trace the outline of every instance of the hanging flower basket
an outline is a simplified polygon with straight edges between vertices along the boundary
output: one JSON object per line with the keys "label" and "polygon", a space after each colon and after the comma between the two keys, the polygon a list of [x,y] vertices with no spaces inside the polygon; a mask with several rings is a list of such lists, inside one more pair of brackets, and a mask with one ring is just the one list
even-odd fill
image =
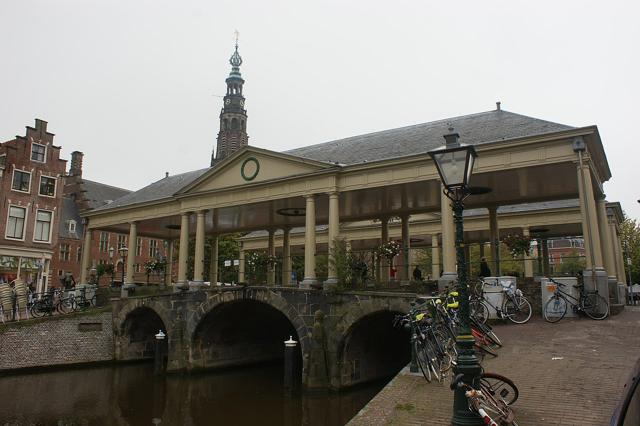
{"label": "hanging flower basket", "polygon": [[506,245],[513,258],[519,257],[523,255],[529,255],[531,248],[531,243],[532,239],[529,237],[517,234],[510,234],[503,238],[502,242]]}
{"label": "hanging flower basket", "polygon": [[400,253],[402,249],[402,244],[398,241],[393,241],[393,240],[385,243],[378,247],[377,252],[378,256],[389,260],[392,259]]}

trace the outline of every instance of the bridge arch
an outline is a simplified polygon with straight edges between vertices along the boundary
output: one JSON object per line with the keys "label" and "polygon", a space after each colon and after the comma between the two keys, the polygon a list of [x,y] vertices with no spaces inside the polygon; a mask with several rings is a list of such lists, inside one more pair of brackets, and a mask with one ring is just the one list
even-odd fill
{"label": "bridge arch", "polygon": [[282,357],[284,353],[284,341],[290,336],[299,342],[297,354],[301,368],[306,361],[302,354],[307,352],[310,340],[305,322],[294,307],[278,294],[267,289],[258,289],[252,288],[245,291],[238,291],[218,293],[208,298],[197,307],[187,321],[186,336],[190,337],[189,369],[213,368],[247,364],[265,361]]}
{"label": "bridge arch", "polygon": [[360,301],[338,320],[336,329],[339,334],[336,351],[337,371],[338,377],[333,377],[333,387],[342,388],[380,379],[394,375],[410,361],[410,354],[409,335],[407,331],[393,328],[392,322],[395,316],[401,314],[406,314],[410,308],[409,302],[401,299],[385,300],[366,300]]}
{"label": "bridge arch", "polygon": [[152,359],[155,353],[155,335],[161,329],[166,335],[164,342],[164,353],[168,355],[168,350],[170,338],[173,333],[168,313],[161,304],[154,300],[146,299],[136,299],[122,305],[120,310],[114,313],[114,328],[115,358],[120,361],[129,360]]}

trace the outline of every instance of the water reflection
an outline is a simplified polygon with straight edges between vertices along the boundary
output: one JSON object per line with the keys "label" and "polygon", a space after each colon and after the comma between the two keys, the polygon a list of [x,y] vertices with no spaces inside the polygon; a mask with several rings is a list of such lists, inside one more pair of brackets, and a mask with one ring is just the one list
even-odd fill
{"label": "water reflection", "polygon": [[29,425],[82,426],[105,425],[249,425],[343,425],[380,390],[384,383],[378,383],[340,394],[284,397],[282,387],[282,368],[278,365],[247,367],[237,370],[182,376],[154,377],[152,364],[129,364],[118,366],[109,366],[4,377],[0,377],[0,426]]}

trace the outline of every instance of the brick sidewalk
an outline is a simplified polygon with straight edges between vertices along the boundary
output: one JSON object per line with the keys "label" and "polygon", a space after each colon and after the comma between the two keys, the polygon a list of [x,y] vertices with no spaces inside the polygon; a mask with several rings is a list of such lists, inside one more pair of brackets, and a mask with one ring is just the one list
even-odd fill
{"label": "brick sidewalk", "polygon": [[[484,361],[485,370],[502,374],[514,380],[520,391],[520,397],[513,407],[519,425],[603,425],[608,423],[621,394],[622,385],[626,380],[636,359],[640,356],[640,307],[627,307],[621,314],[602,321],[593,321],[586,318],[570,319],[566,318],[556,324],[550,324],[538,317],[523,325],[499,325],[494,328],[505,346],[498,350],[499,357]],[[350,426],[397,425],[450,425],[454,395],[445,384],[427,383],[421,376],[413,375],[405,371],[397,376],[366,406],[349,422]]]}

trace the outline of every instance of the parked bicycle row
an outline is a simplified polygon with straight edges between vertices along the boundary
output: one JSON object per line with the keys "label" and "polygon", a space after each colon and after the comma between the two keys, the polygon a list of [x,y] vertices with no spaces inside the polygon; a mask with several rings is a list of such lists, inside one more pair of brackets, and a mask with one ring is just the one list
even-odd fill
{"label": "parked bicycle row", "polygon": [[[460,326],[459,309],[459,292],[453,291],[438,297],[425,297],[417,299],[417,303],[408,314],[396,316],[394,326],[407,328],[410,332],[412,349],[417,364],[425,379],[430,383],[433,378],[442,383],[447,375],[453,372],[457,357],[456,338]],[[509,378],[493,373],[483,372],[477,389],[466,389],[470,409],[479,414],[478,407],[492,419],[502,419],[504,424],[515,424],[513,413],[509,406],[515,402],[519,395],[517,387]],[[503,344],[492,328],[481,317],[471,316],[469,323],[474,340],[474,347],[479,358],[498,355],[496,351]],[[451,379],[453,387],[466,385],[458,383],[459,377]],[[476,302],[483,303],[480,297]],[[512,318],[520,318],[516,315]]]}
{"label": "parked bicycle row", "polygon": [[3,323],[8,320],[18,320],[32,318],[36,318],[58,314],[66,314],[79,311],[83,311],[92,307],[104,306],[107,301],[106,296],[96,292],[87,292],[86,288],[83,287],[78,289],[73,288],[68,290],[64,290],[59,288],[52,288],[48,291],[43,293],[33,293],[29,291],[24,296],[16,292],[0,294],[0,318]]}

